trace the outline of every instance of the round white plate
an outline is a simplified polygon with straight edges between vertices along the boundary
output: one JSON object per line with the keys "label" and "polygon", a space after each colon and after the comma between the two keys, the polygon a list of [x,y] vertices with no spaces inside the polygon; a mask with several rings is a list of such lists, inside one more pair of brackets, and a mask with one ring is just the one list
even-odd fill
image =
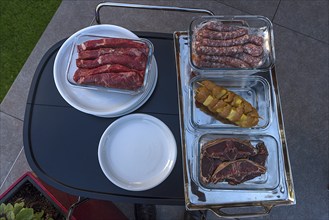
{"label": "round white plate", "polygon": [[120,118],[114,122],[106,129],[101,138],[98,150],[98,157],[101,168],[108,179],[114,184],[121,188],[132,191],[141,191],[153,188],[165,180],[171,172],[175,164],[177,155],[177,150],[175,138],[169,128],[160,120],[152,116],[144,114],[132,114]]}
{"label": "round white plate", "polygon": [[156,61],[153,55],[149,79],[149,83],[146,84],[145,91],[139,94],[135,95],[124,94],[92,90],[77,87],[70,84],[67,79],[66,73],[69,63],[70,55],[77,36],[84,35],[96,35],[112,37],[117,37],[135,39],[140,39],[136,35],[128,30],[118,26],[112,25],[95,25],[83,29],[77,32],[67,39],[61,47],[55,58],[53,74],[56,87],[63,98],[73,107],[85,113],[103,117],[118,117],[136,110],[146,102],[153,92],[156,85],[158,73]]}

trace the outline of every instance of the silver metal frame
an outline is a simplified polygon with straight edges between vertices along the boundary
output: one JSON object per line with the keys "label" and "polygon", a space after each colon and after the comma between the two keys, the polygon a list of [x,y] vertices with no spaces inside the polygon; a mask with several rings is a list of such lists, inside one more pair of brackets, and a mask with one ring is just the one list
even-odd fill
{"label": "silver metal frame", "polygon": [[101,24],[100,15],[100,9],[105,6],[108,7],[120,7],[125,8],[144,9],[158,10],[175,11],[187,12],[196,13],[205,13],[209,15],[216,15],[211,11],[206,9],[192,8],[175,7],[171,6],[155,6],[151,5],[133,4],[120,3],[108,2],[98,4],[95,11],[95,19],[97,23],[97,24]]}
{"label": "silver metal frame", "polygon": [[[208,209],[212,211],[219,217],[233,218],[256,217],[263,216],[269,214],[272,208],[279,205],[292,205],[296,203],[288,151],[285,136],[280,99],[276,77],[275,68],[268,70],[271,78],[271,94],[273,103],[274,113],[272,117],[272,122],[270,127],[265,131],[276,137],[277,142],[280,144],[279,151],[280,168],[281,172],[280,181],[280,186],[284,187],[282,198],[271,198],[270,190],[265,190],[261,194],[256,193],[264,190],[253,191],[254,197],[257,194],[257,199],[249,201],[239,199],[248,192],[245,190],[237,190],[233,192],[232,190],[220,190],[214,191],[200,187],[194,182],[190,163],[194,162],[192,150],[195,137],[193,131],[190,126],[188,120],[189,114],[187,109],[189,96],[188,91],[186,91],[186,79],[190,77],[186,74],[192,70],[188,58],[189,50],[188,41],[189,37],[187,32],[174,32],[174,38],[175,54],[176,58],[177,78],[181,131],[182,152],[183,162],[184,185],[185,201],[187,209],[192,210],[204,210]],[[230,208],[242,208],[245,207],[258,207],[262,210],[245,213],[240,212],[241,210],[236,213],[228,213],[223,209]],[[218,198],[219,203],[212,203],[207,201],[195,200],[201,195],[206,198]],[[234,197],[241,201],[231,203],[225,198]],[[206,130],[201,132],[202,134],[209,131]],[[231,134],[237,134],[235,131]],[[255,134],[258,132],[252,132]],[[219,200],[222,200],[222,204]]]}

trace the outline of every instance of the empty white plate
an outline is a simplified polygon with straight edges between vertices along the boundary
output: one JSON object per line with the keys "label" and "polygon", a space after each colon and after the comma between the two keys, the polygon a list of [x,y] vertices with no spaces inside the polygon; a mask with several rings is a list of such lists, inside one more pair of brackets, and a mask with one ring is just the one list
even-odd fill
{"label": "empty white plate", "polygon": [[101,138],[98,150],[98,157],[101,168],[108,179],[114,184],[124,189],[134,191],[140,191],[150,189],[158,185],[168,177],[172,170],[175,164],[177,155],[177,150],[175,138],[169,128],[160,120],[152,116],[144,114],[132,114],[120,118],[114,122],[106,129]]}

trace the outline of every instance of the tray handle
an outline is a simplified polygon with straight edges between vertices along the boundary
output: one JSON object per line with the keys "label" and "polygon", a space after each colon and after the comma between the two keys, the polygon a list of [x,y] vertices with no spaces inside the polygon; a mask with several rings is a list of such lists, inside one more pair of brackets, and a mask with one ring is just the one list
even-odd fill
{"label": "tray handle", "polygon": [[101,24],[100,17],[100,9],[105,6],[114,7],[132,8],[141,9],[163,10],[172,11],[192,12],[195,13],[205,13],[213,16],[215,14],[211,11],[206,9],[192,8],[175,7],[171,6],[155,6],[151,5],[133,4],[122,3],[108,2],[104,2],[99,4],[98,4],[95,11],[95,19],[97,23],[97,24]]}
{"label": "tray handle", "polygon": [[[221,209],[225,208],[229,208],[227,207],[221,207],[217,209],[218,208],[210,208],[210,210],[214,212],[218,217],[235,218],[255,217],[258,217],[268,215],[273,207],[275,206],[273,205],[258,205],[252,207],[260,207],[264,210],[261,210],[257,212],[253,212],[247,213],[248,212],[242,213],[228,213],[221,210]],[[231,207],[234,208],[240,208],[238,207]]]}

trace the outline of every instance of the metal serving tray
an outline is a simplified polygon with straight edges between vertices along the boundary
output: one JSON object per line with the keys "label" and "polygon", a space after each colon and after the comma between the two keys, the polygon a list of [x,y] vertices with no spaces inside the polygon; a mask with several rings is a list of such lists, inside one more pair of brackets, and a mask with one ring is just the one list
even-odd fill
{"label": "metal serving tray", "polygon": [[[269,109],[266,115],[266,123],[259,129],[232,128],[232,126],[222,126],[216,127],[216,124],[208,123],[209,126],[200,127],[193,123],[197,113],[191,105],[193,96],[191,96],[191,87],[196,76],[191,75],[193,68],[189,61],[189,53],[190,53],[188,32],[174,32],[174,39],[178,82],[178,88],[181,132],[182,146],[185,201],[187,209],[192,210],[211,210],[217,215],[223,217],[244,217],[259,216],[268,214],[274,206],[281,205],[290,205],[295,204],[295,196],[287,146],[285,138],[283,119],[281,109],[279,93],[274,66],[270,69],[261,71],[247,70],[249,76],[264,79],[268,84],[268,101],[265,104],[265,108]],[[257,180],[252,180],[237,186],[230,186],[226,184],[212,185],[205,185],[201,183],[199,176],[199,166],[200,146],[203,142],[212,137],[242,137],[246,139],[250,139],[259,140],[263,139],[268,141],[268,145],[269,154],[273,154],[268,159],[266,166],[270,169],[268,176],[264,176]],[[247,211],[241,207],[249,207],[253,207]],[[216,80],[220,81],[221,77]],[[263,88],[264,92],[267,90]]]}

